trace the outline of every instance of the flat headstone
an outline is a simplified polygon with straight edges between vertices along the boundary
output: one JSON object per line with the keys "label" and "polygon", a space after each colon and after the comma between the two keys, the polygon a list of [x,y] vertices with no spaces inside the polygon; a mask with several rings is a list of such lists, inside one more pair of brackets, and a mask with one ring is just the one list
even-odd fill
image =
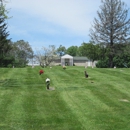
{"label": "flat headstone", "polygon": [[129,102],[129,100],[125,99],[119,99],[119,101],[125,102]]}
{"label": "flat headstone", "polygon": [[46,90],[50,90],[51,91],[56,89],[53,87],[49,87],[49,89],[46,88]]}

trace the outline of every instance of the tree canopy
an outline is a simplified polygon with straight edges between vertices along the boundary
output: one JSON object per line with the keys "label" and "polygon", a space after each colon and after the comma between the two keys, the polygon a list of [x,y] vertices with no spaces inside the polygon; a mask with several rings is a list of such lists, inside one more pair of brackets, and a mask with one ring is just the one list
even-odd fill
{"label": "tree canopy", "polygon": [[0,66],[6,66],[7,65],[5,61],[5,56],[7,56],[9,51],[10,51],[11,47],[10,43],[10,39],[8,39],[9,33],[8,31],[7,33],[7,26],[5,14],[6,12],[5,11],[5,7],[4,7],[2,2],[0,2]]}
{"label": "tree canopy", "polygon": [[61,45],[60,45],[58,49],[57,47],[57,53],[61,56],[65,54],[66,52],[66,47]]}
{"label": "tree canopy", "polygon": [[17,66],[22,66],[22,67],[26,66],[27,62],[28,64],[28,59],[32,58],[33,54],[33,51],[31,47],[28,42],[23,41],[25,40],[20,40],[18,41],[13,43],[13,52],[12,52],[15,58],[16,63],[14,64]]}
{"label": "tree canopy", "polygon": [[79,48],[76,46],[71,46],[67,49],[66,53],[72,56],[78,56],[79,54]]}
{"label": "tree canopy", "polygon": [[55,45],[49,45],[49,47],[42,47],[42,49],[41,50],[37,50],[37,55],[36,53],[35,59],[39,62],[42,67],[45,67],[50,65],[53,61],[56,55],[56,50]]}
{"label": "tree canopy", "polygon": [[116,49],[114,46],[114,44],[120,44],[127,43],[127,42],[130,37],[130,20],[127,16],[128,14],[128,10],[126,7],[125,3],[120,0],[101,0],[102,4],[100,7],[100,11],[97,11],[98,18],[94,18],[94,21],[91,29],[90,30],[90,36],[93,42],[98,43],[104,44],[105,47],[109,48],[109,65],[107,66],[112,67],[113,67],[113,59],[116,54]]}

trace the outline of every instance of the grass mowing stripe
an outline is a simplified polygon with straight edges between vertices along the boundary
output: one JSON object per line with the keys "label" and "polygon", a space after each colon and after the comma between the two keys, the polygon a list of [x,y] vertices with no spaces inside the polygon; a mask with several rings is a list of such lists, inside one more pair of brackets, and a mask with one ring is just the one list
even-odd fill
{"label": "grass mowing stripe", "polygon": [[[129,94],[130,90],[129,85],[129,69],[122,69],[122,71],[119,69],[102,69],[96,68],[92,69],[88,67],[87,70],[89,77],[87,80],[84,76],[84,72],[85,68],[81,67],[73,67],[69,66],[66,70],[63,70],[61,66],[57,66],[50,68],[45,68],[37,67],[33,68],[29,67],[25,68],[17,68],[0,71],[0,73],[6,72],[9,74],[4,74],[0,79],[0,96],[2,100],[0,100],[0,104],[3,104],[4,107],[0,106],[0,111],[5,107],[4,115],[0,115],[0,119],[4,118],[1,124],[0,128],[5,129],[25,129],[31,130],[42,129],[51,130],[49,129],[58,130],[63,130],[74,129],[76,130],[83,129],[90,130],[88,129],[98,130],[102,130],[106,129],[111,130],[122,129],[129,130],[130,126],[129,122],[130,118],[129,110],[130,106],[130,98]],[[55,91],[46,91],[46,86],[45,81],[46,77],[51,79],[51,86],[55,86]],[[39,76],[39,69],[43,69],[45,73]],[[119,101],[120,98],[124,99],[125,97],[129,102]],[[12,118],[15,115],[16,113],[16,117]]]}
{"label": "grass mowing stripe", "polygon": [[[68,80],[64,82],[68,82],[66,83],[62,82],[64,81],[60,81],[59,80],[60,84],[64,84],[60,86],[62,87],[61,88],[64,90],[62,91],[63,93],[61,94],[63,97],[64,93],[65,92],[70,92],[65,90],[68,90],[64,88],[66,88],[67,87],[70,91],[70,86],[68,88],[68,84],[72,86],[75,87],[75,83],[74,85],[69,83]],[[59,77],[59,79],[62,79],[60,78],[63,74],[64,74],[64,77],[63,78],[67,77],[71,77],[72,73],[67,72],[66,70],[62,70],[58,73],[61,74],[62,74],[62,75],[58,75]],[[81,115],[80,117],[77,113],[75,114],[74,110],[72,111],[71,106],[67,106],[71,109],[72,113],[74,112],[75,116],[76,114],[76,119],[79,120],[78,118],[83,118],[81,117],[85,114],[84,113],[83,114],[81,109]],[[68,100],[66,101],[66,98],[67,99],[71,99],[70,100],[72,99],[67,96],[69,95],[65,95],[63,99],[67,102],[66,103],[68,104],[69,103]],[[71,81],[72,84],[73,82],[73,80],[74,76],[70,79]],[[80,120],[80,124],[82,122],[84,124],[86,124],[83,120],[81,122]],[[75,103],[73,106],[73,102],[71,103],[73,107],[74,105],[75,107]],[[83,72],[77,72],[77,74],[81,73]],[[85,125],[85,128],[87,126],[89,129],[88,125],[86,125]],[[74,91],[75,92],[73,88],[72,93]],[[74,95],[74,99],[75,101],[75,97]],[[55,72],[54,72],[55,74],[57,73]],[[78,79],[77,80],[80,82]],[[78,109],[79,110],[80,112],[80,109]],[[76,96],[78,96],[77,94]],[[75,110],[77,110],[76,108]]]}
{"label": "grass mowing stripe", "polygon": [[[83,127],[90,129],[96,129],[94,130],[101,129],[106,129],[110,127],[112,129],[111,123],[110,126],[107,123],[115,120],[114,124],[118,125],[117,129],[121,127],[120,123],[122,124],[123,122],[122,128],[125,128],[125,125],[127,124],[128,120],[127,121],[128,117],[126,119],[122,116],[119,115],[123,112],[128,113],[129,107],[130,106],[127,106],[127,110],[126,107],[120,104],[122,103],[120,101],[116,101],[119,103],[114,102],[110,97],[104,97],[106,96],[101,94],[103,93],[97,93],[99,94],[97,97],[97,94],[92,92],[91,90],[87,90],[87,94],[86,91],[79,91],[71,92],[71,93],[67,91],[67,94],[63,93],[61,94],[64,95],[64,99],[69,105],[72,110],[80,121],[81,122],[86,126]],[[106,116],[107,112],[108,113],[109,116]],[[126,123],[124,125],[124,120]],[[124,111],[126,110],[128,111],[126,112]],[[105,100],[100,100],[103,99]],[[96,124],[96,128],[95,126]],[[107,104],[108,103],[110,104]],[[118,115],[120,116],[117,116]]]}
{"label": "grass mowing stripe", "polygon": [[[71,114],[69,109],[66,106],[63,100],[62,101],[60,96],[59,98],[59,92],[55,91],[51,91],[53,92],[44,92],[44,94],[40,96],[39,94],[38,94],[42,100],[39,100],[40,105],[39,107],[38,104],[37,104],[39,111],[41,115],[43,115],[45,120],[43,126],[44,129],[61,129],[65,130],[72,127],[72,128],[77,129],[81,129],[81,124],[80,124],[75,120],[74,115]],[[51,72],[52,70],[49,69],[49,76],[51,76],[52,76]],[[51,84],[53,84],[55,80],[51,80]],[[48,76],[48,72],[47,74],[45,73],[45,76]],[[52,79],[56,76],[55,76],[54,75],[53,78],[50,77],[48,77]],[[45,106],[41,107],[40,106],[42,106],[41,103]],[[46,73],[47,69],[45,69],[45,71]],[[54,74],[56,75],[56,73]],[[68,122],[69,120],[69,124]],[[75,125],[76,124],[78,125]]]}
{"label": "grass mowing stripe", "polygon": [[0,129],[4,130],[5,128],[5,130],[9,127],[8,122],[6,117],[9,115],[7,114],[8,108],[7,110],[8,106],[12,103],[12,97],[9,96],[12,95],[13,95],[11,91],[8,90],[4,91],[6,90],[1,90],[0,95]]}
{"label": "grass mowing stripe", "polygon": [[[16,108],[17,108],[19,101],[15,104],[15,100],[18,98],[16,98],[17,96],[20,97],[17,94],[19,93],[19,89],[16,89],[14,85],[16,81],[17,80],[11,79],[14,78],[15,74],[16,71],[17,73],[17,70],[15,70],[11,68],[12,69],[9,69],[8,73],[4,75],[4,78],[6,82],[4,82],[1,86],[1,94],[4,95],[0,98],[3,98],[3,104],[1,104],[2,109],[1,107],[0,110],[4,110],[3,111],[2,113],[4,117],[2,118],[0,118],[1,119],[2,119],[1,123],[4,120],[5,125],[1,126],[3,125],[0,125],[0,129],[4,130],[5,128],[5,130],[9,129],[7,130],[11,129],[15,129],[13,125],[13,123],[18,124],[15,122],[17,122],[17,118],[16,121],[15,119],[17,115],[16,113],[19,112],[17,113],[21,112],[19,111],[20,109],[17,110]],[[12,116],[12,112],[14,113]],[[15,106],[15,109],[13,109],[14,107]],[[15,121],[13,121],[11,120],[15,120]],[[14,103],[15,105],[13,105]],[[21,108],[20,106],[19,108]]]}
{"label": "grass mowing stripe", "polygon": [[71,109],[73,113],[77,116],[77,118],[81,123],[82,121],[82,125],[84,125],[84,128],[96,130],[99,128],[95,127],[96,117],[95,113],[96,109],[98,111],[99,108],[102,108],[105,112],[105,110],[109,111],[110,109],[107,105],[103,103],[99,100],[98,101],[97,97],[95,101],[95,96],[91,93],[92,92],[88,90],[87,93],[82,91],[79,91],[68,93],[69,92],[61,94],[64,95],[64,101],[65,99]]}
{"label": "grass mowing stripe", "polygon": [[23,96],[25,96],[25,92],[21,90],[22,91],[17,91],[19,92],[15,93],[15,95],[12,100],[12,102],[8,107],[7,115],[9,116],[5,117],[8,119],[8,123],[10,128],[14,130],[18,130],[25,129],[24,122],[26,117],[25,112],[23,106],[23,102],[25,97]]}
{"label": "grass mowing stripe", "polygon": [[[93,72],[98,71],[99,74],[99,72],[103,74],[101,75],[104,75],[105,77],[105,75],[110,79],[114,77],[119,77],[120,74],[121,76],[123,81],[124,79],[128,81],[130,80],[129,75],[130,77],[130,74],[128,73],[127,74],[123,72],[125,72],[125,69],[122,70],[118,68],[119,69],[104,69],[94,68],[96,69],[92,69],[95,71]],[[127,69],[127,71],[130,72],[130,69]],[[109,75],[109,76],[108,77],[108,75]]]}
{"label": "grass mowing stripe", "polygon": [[[34,95],[33,90],[26,98],[28,102],[25,107],[26,112],[28,115],[28,116],[27,120],[28,124],[26,124],[26,128],[31,129],[33,129],[33,127],[39,129],[52,129],[53,127],[53,130],[62,129],[64,129],[62,130],[69,128],[66,126],[72,127],[76,123],[80,124],[79,123],[75,120],[70,119],[74,117],[70,112],[65,106],[64,102],[60,99],[58,94],[54,90],[53,92],[49,92],[45,93],[44,91],[39,93],[35,92],[35,94]],[[76,125],[77,129],[80,129],[80,125],[77,127]],[[70,120],[70,123],[68,123],[68,120]]]}
{"label": "grass mowing stripe", "polygon": [[[40,128],[51,129],[53,126],[53,129],[67,129],[68,127],[70,128],[72,127],[76,129],[81,129],[81,125],[75,120],[73,119],[75,115],[71,115],[69,109],[66,114],[65,109],[62,109],[63,106],[65,106],[62,100],[60,102],[60,100],[58,96],[60,94],[55,91],[52,92],[50,96],[50,92],[46,93],[45,89],[43,89],[44,90],[39,93],[39,89],[40,89],[42,90],[42,87],[38,89],[34,89],[39,86],[37,86],[37,82],[35,87],[30,87],[31,85],[31,80],[30,82],[30,86],[28,83],[28,85],[24,87],[27,93],[29,94],[26,94],[25,99],[26,99],[23,104],[24,109],[26,114],[24,114],[29,116],[26,116],[24,126],[28,129],[33,129],[37,128],[42,129]],[[37,75],[37,81],[40,81],[41,83],[43,77],[48,75],[43,75],[41,76]],[[24,77],[23,82],[24,86],[26,83],[26,77]],[[77,124],[76,126],[72,125],[76,123]],[[33,78],[33,74],[32,76],[29,78]],[[69,117],[68,119],[68,115],[67,113],[69,113]],[[70,123],[68,123],[68,120],[70,120]],[[35,82],[32,83],[35,84]],[[56,96],[53,95],[57,94],[56,95]],[[59,102],[58,104],[56,103]],[[51,113],[54,112],[53,114]],[[28,79],[27,81],[29,81]],[[28,70],[27,71],[28,73]]]}
{"label": "grass mowing stripe", "polygon": [[[96,90],[101,89],[101,91],[103,87],[105,88],[104,91],[108,85],[108,89],[109,87],[110,82],[109,82],[110,81],[112,80],[109,80],[108,83],[109,84],[104,84],[104,86],[101,87],[100,85],[102,85],[99,81],[99,84],[94,85],[96,84],[92,85],[92,87],[98,85],[97,88],[99,89],[91,88],[89,89],[94,90],[95,89]],[[98,81],[99,78],[101,81],[105,80],[104,79],[100,79],[102,77],[98,75],[100,75],[100,74],[98,71],[96,75],[95,73],[91,76],[96,76],[96,79],[95,78],[94,82],[97,81]],[[119,118],[119,120],[118,120],[117,121],[121,122],[120,121],[121,118],[123,117],[119,117],[118,116],[117,120]],[[102,92],[103,94],[103,90],[101,93],[99,90],[98,94],[100,95]],[[110,100],[107,102],[113,102],[113,100]],[[116,119],[113,115],[113,119],[112,119],[113,121],[114,119],[116,120]],[[104,93],[109,93],[109,91],[106,92],[105,90]],[[71,96],[75,99],[76,96]],[[101,76],[105,78],[108,76]],[[66,85],[69,87],[71,86],[68,84]],[[105,128],[108,128],[106,127],[110,125],[106,125]],[[110,115],[109,119],[111,120],[111,117]],[[72,80],[73,82],[73,77],[71,78]],[[81,99],[78,97],[81,97],[77,95],[78,98]],[[65,96],[65,100],[66,98],[68,96]],[[89,87],[87,85],[89,84],[87,84],[86,87]],[[107,113],[106,111],[105,115],[106,117],[106,113]],[[100,121],[100,124],[102,127],[101,123]],[[116,77],[115,75],[114,79]],[[114,90],[113,88],[112,92]],[[66,92],[71,92],[69,91],[68,91]],[[105,121],[107,122],[108,121],[104,120]],[[94,69],[93,71],[95,72]],[[74,82],[73,83],[75,86]],[[109,75],[108,77],[110,77]],[[112,77],[111,79],[113,79]],[[72,86],[72,84],[70,85]],[[80,90],[79,88],[78,90]],[[73,89],[72,91],[74,91]],[[108,98],[109,99],[109,95]],[[111,126],[110,128],[112,128]],[[111,88],[110,89],[111,91]],[[86,90],[87,92],[87,89]],[[114,95],[114,92],[113,93]],[[104,96],[103,97],[104,99]],[[102,100],[101,101],[102,103]],[[96,123],[96,120],[95,121]]]}

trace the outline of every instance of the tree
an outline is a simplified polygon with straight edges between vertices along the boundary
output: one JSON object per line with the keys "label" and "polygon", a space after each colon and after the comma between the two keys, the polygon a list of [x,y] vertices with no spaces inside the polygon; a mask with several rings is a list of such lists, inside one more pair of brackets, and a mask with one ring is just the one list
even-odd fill
{"label": "tree", "polygon": [[57,53],[61,56],[63,56],[66,52],[66,48],[64,46],[60,45],[58,49],[57,47]]}
{"label": "tree", "polygon": [[68,48],[66,52],[68,52],[66,53],[72,56],[78,56],[79,54],[78,55],[79,51],[78,49],[80,49],[76,46],[72,46]]}
{"label": "tree", "polygon": [[80,56],[86,56],[87,54],[86,55],[87,45],[88,43],[83,42],[79,48],[79,52]]}
{"label": "tree", "polygon": [[124,67],[130,67],[130,43],[128,43],[123,45],[120,47],[118,44],[118,48],[121,48],[122,48],[119,54],[119,52],[118,51],[117,56],[114,57],[114,65],[117,67],[121,67],[119,68]]}
{"label": "tree", "polygon": [[8,39],[9,34],[10,33],[6,31],[7,29],[7,24],[5,22],[6,19],[5,14],[5,7],[4,7],[2,2],[0,2],[0,66],[7,66],[5,65],[4,64],[4,57],[7,56],[7,55],[11,48],[10,41],[10,39]]}
{"label": "tree", "polygon": [[7,19],[9,18],[7,14],[10,12],[7,10],[6,10],[5,6],[7,6],[2,3],[5,2],[7,3],[7,1],[1,0],[0,3],[1,4],[0,7],[0,11],[4,18]]}
{"label": "tree", "polygon": [[94,18],[94,22],[91,29],[90,30],[90,36],[93,42],[98,43],[104,44],[104,46],[108,48],[109,52],[109,56],[108,54],[109,60],[109,67],[113,67],[113,59],[116,54],[116,48],[114,48],[114,44],[122,44],[127,42],[127,40],[130,36],[130,19],[127,18],[128,13],[128,9],[126,9],[125,3],[120,0],[102,0],[102,6],[100,6],[100,11],[97,12],[98,16],[98,18]]}
{"label": "tree", "polygon": [[28,64],[28,59],[33,58],[32,55],[33,57],[33,51],[31,47],[28,42],[25,42],[24,40],[20,40],[16,42],[14,42],[13,47],[13,48],[12,52],[15,58],[15,60],[17,64],[14,65],[19,66],[23,67],[26,66],[27,62]]}
{"label": "tree", "polygon": [[[83,56],[85,56],[91,60],[92,60],[92,65],[93,65],[93,63],[94,61],[99,59],[99,53],[100,49],[99,44],[94,45],[93,43],[82,43],[82,44],[79,49],[80,50],[80,54]],[[93,66],[92,66],[92,67],[93,67]]]}
{"label": "tree", "polygon": [[42,47],[42,50],[37,50],[37,53],[35,57],[37,61],[39,61],[41,66],[43,67],[48,66],[51,64],[54,59],[56,55],[56,50],[54,45],[49,45],[48,49],[47,47]]}

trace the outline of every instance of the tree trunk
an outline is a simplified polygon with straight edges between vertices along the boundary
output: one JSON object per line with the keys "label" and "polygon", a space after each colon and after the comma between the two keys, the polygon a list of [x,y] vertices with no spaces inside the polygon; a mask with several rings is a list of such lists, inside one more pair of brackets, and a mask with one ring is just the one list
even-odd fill
{"label": "tree trunk", "polygon": [[113,68],[114,67],[113,64],[113,56],[111,54],[109,57],[109,68]]}

